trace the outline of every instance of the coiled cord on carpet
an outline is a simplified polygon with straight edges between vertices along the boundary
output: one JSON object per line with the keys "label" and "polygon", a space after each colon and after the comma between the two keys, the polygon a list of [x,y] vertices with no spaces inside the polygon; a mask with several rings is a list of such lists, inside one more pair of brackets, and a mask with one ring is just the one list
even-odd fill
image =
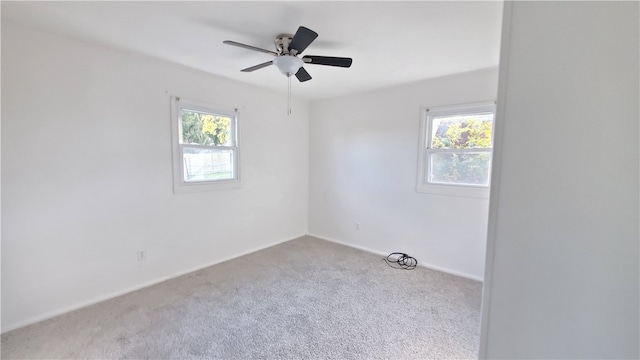
{"label": "coiled cord on carpet", "polygon": [[390,254],[384,259],[387,264],[391,267],[398,269],[413,270],[417,265],[417,261],[415,258],[408,255],[404,253],[395,252]]}

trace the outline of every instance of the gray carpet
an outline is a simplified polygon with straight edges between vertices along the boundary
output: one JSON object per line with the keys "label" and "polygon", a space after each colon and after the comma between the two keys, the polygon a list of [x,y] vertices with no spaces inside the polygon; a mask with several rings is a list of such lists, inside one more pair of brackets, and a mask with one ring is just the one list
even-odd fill
{"label": "gray carpet", "polygon": [[379,256],[310,237],[303,237],[273,247],[39,323],[3,334],[1,354],[3,359],[20,358],[182,359],[191,358],[243,359],[248,358],[272,359],[287,358],[302,359],[477,358],[482,284],[478,282],[419,267],[412,271],[392,269]]}

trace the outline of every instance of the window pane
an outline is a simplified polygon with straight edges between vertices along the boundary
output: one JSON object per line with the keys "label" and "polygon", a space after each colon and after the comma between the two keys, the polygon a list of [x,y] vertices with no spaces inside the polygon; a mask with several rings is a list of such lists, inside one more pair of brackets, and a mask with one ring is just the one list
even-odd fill
{"label": "window pane", "polygon": [[213,149],[193,148],[185,147],[183,151],[184,182],[208,181],[215,180],[234,179],[233,168],[233,150],[223,150]]}
{"label": "window pane", "polygon": [[471,185],[480,185],[487,186],[489,183],[489,176],[491,155],[487,152],[473,153],[434,153],[430,154],[431,168],[431,172],[427,177],[430,183]]}
{"label": "window pane", "polygon": [[213,146],[217,145],[226,146],[234,146],[231,131],[233,124],[233,118],[228,116],[214,114],[185,109],[181,109],[180,118],[182,129],[182,135],[181,144],[195,144]]}
{"label": "window pane", "polygon": [[493,119],[493,113],[476,114],[435,117],[432,120],[432,133],[430,141],[431,148],[440,149],[459,149],[482,148],[492,148],[491,136]]}

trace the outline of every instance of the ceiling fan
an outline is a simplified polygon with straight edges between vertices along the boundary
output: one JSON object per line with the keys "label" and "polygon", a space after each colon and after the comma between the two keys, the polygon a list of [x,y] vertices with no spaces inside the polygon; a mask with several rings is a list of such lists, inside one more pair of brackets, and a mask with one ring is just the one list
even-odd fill
{"label": "ceiling fan", "polygon": [[247,68],[240,70],[243,72],[251,72],[274,64],[279,70],[279,71],[289,77],[294,74],[301,83],[313,79],[303,67],[305,64],[324,65],[349,68],[353,62],[351,58],[306,55],[301,58],[297,57],[317,38],[318,34],[312,30],[302,26],[300,26],[294,35],[288,34],[280,34],[275,39],[276,52],[228,40],[223,41],[224,44],[236,46],[251,50],[267,53],[276,56],[273,60],[269,61]]}

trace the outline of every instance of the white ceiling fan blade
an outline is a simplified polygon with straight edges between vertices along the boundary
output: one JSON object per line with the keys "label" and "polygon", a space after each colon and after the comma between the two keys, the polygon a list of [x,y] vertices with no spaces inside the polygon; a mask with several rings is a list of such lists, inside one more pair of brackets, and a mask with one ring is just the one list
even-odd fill
{"label": "white ceiling fan blade", "polygon": [[263,63],[247,68],[241,70],[241,72],[251,72],[265,67],[269,66],[273,64],[273,61],[270,61]]}
{"label": "white ceiling fan blade", "polygon": [[233,41],[227,40],[226,40],[222,43],[226,44],[243,48],[247,49],[261,52],[271,54],[278,57],[278,53],[269,50],[263,49],[249,45],[244,44]]}

